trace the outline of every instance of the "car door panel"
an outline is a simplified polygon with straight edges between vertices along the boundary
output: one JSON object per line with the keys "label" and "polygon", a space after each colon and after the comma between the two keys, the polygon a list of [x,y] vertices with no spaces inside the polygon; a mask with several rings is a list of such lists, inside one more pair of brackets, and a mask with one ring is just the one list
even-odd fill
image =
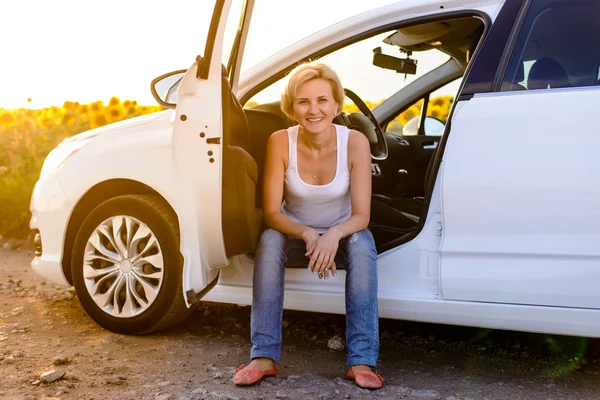
{"label": "car door panel", "polygon": [[455,113],[443,161],[442,195],[444,237],[441,254],[441,278],[443,295],[445,299],[592,308],[600,308],[597,284],[600,278],[600,213],[597,206],[600,200],[600,185],[597,176],[600,171],[600,161],[596,150],[600,143],[600,122],[594,115],[600,93],[599,89],[590,89],[520,92],[477,95],[470,100],[461,102]]}
{"label": "car door panel", "polygon": [[[217,0],[206,45],[206,54],[196,60],[184,75],[178,90],[178,101],[173,125],[172,154],[175,205],[180,227],[180,247],[183,258],[183,288],[188,307],[196,294],[204,292],[218,274],[217,268],[227,265],[227,261],[222,226],[222,178],[223,132],[222,79],[223,73],[222,62],[223,46],[226,24],[233,0]],[[250,13],[246,12],[246,19],[250,19]]]}
{"label": "car door panel", "polygon": [[394,134],[385,134],[388,145],[388,158],[378,163],[381,170],[381,178],[374,182],[373,192],[394,197],[424,197],[425,178],[428,167],[439,140],[437,137],[421,136],[402,136]]}

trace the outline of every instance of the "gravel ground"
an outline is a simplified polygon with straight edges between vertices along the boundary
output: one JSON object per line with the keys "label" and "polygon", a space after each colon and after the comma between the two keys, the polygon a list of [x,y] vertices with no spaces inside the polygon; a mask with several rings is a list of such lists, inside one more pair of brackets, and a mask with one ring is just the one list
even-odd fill
{"label": "gravel ground", "polygon": [[450,400],[489,399],[600,399],[600,346],[598,340],[386,320],[381,320],[381,347],[379,369],[385,378],[384,389],[372,392],[358,388],[345,375],[344,316],[288,311],[284,312],[284,347],[278,375],[252,387],[238,389],[230,381],[236,367],[248,362],[249,342],[249,307],[204,303],[181,327],[150,336],[127,336],[114,334],[99,327],[84,313],[73,290],[60,287],[43,281],[30,268],[31,250],[0,250],[0,399],[138,399],[161,400],[222,399],[434,399]]}

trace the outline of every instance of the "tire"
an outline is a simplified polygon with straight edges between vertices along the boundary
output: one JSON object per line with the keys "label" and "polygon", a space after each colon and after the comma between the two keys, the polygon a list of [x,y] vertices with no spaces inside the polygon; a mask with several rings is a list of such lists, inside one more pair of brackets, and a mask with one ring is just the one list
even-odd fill
{"label": "tire", "polygon": [[172,327],[186,319],[192,311],[185,304],[182,286],[182,274],[183,262],[179,247],[179,233],[176,215],[159,197],[150,195],[122,195],[103,202],[92,211],[84,221],[77,234],[72,254],[72,276],[76,292],[84,309],[96,323],[108,330],[122,334],[142,334],[154,332]]}

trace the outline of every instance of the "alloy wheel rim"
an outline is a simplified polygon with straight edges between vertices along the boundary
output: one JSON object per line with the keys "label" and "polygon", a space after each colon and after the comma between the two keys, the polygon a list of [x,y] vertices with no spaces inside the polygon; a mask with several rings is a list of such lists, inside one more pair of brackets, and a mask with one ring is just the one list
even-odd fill
{"label": "alloy wheel rim", "polygon": [[88,293],[97,306],[106,313],[114,317],[123,318],[130,318],[139,315],[148,309],[155,301],[160,291],[164,278],[164,256],[157,238],[150,228],[143,222],[130,216],[115,216],[107,219],[97,226],[88,239],[85,247],[83,269],[83,277]]}

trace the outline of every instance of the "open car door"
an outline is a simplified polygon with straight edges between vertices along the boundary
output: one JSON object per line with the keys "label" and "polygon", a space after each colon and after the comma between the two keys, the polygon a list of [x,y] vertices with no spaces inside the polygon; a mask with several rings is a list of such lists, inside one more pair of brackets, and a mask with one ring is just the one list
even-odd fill
{"label": "open car door", "polygon": [[[242,54],[254,0],[216,0],[212,19],[203,56],[199,56],[185,74],[179,86],[172,142],[172,161],[173,165],[175,202],[180,229],[180,247],[183,258],[183,289],[188,307],[198,297],[206,293],[216,282],[219,268],[227,265],[222,225],[222,191],[223,119],[222,92],[223,58],[229,58],[227,69],[235,71]],[[227,34],[232,26],[235,37],[231,46],[225,45]]]}

